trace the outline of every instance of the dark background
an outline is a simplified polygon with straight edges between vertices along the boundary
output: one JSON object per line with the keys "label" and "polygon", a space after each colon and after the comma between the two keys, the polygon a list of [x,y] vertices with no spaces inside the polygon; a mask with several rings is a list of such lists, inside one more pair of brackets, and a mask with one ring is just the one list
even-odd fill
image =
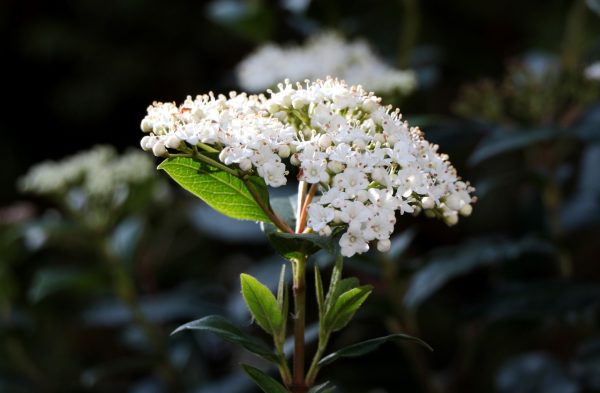
{"label": "dark background", "polygon": [[[148,318],[168,348],[154,353],[139,326],[110,292],[103,254],[75,244],[79,229],[53,234],[42,249],[29,250],[25,244],[27,230],[43,223],[54,202],[17,192],[16,182],[33,163],[63,157],[98,144],[137,148],[140,138],[139,123],[151,101],[182,101],[186,95],[237,89],[234,66],[263,42],[298,42],[319,29],[337,29],[349,37],[365,37],[388,63],[417,70],[421,87],[408,97],[391,101],[449,155],[461,174],[478,188],[474,215],[452,228],[422,217],[399,220],[396,252],[384,257],[375,253],[349,261],[347,272],[377,286],[376,292],[349,330],[333,338],[332,349],[377,335],[401,331],[420,336],[437,350],[431,354],[414,347],[391,344],[365,358],[340,361],[325,372],[342,392],[556,392],[600,392],[600,283],[600,146],[600,84],[580,78],[585,66],[600,59],[600,16],[578,1],[414,1],[311,1],[304,11],[291,11],[282,1],[51,1],[5,0],[0,6],[0,32],[2,37],[3,97],[0,238],[0,392],[252,392],[252,386],[238,372],[238,363],[249,356],[205,334],[168,338],[168,333],[179,324],[211,313],[228,314],[253,333],[239,300],[238,273],[248,271],[274,283],[280,264],[253,224],[226,222],[174,187],[170,203],[131,215],[143,223],[126,270]],[[96,278],[84,282],[64,280],[40,300],[30,296],[47,272],[66,266],[80,268]],[[527,83],[515,82],[532,55],[542,53],[559,75],[526,74]],[[26,205],[25,217],[11,220],[9,212]],[[223,4],[234,4],[233,11],[218,14]],[[61,219],[72,225],[66,213]]]}

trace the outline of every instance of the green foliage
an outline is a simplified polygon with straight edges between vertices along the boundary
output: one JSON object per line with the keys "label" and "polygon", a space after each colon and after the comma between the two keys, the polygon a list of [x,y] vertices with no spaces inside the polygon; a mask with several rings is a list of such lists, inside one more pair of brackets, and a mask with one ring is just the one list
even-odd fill
{"label": "green foliage", "polygon": [[348,358],[361,356],[369,353],[379,348],[383,344],[390,341],[402,341],[402,340],[414,342],[432,351],[434,350],[426,343],[420,339],[406,334],[392,334],[387,336],[371,339],[354,344],[334,352],[321,359],[319,363],[320,367],[330,364],[340,358]]}
{"label": "green foliage", "polygon": [[215,334],[221,338],[229,342],[240,345],[249,351],[266,360],[277,363],[279,361],[276,355],[264,344],[253,337],[245,333],[221,316],[216,315],[212,315],[185,324],[180,326],[170,334],[175,334],[185,330],[190,330],[207,331]]}
{"label": "green foliage", "polygon": [[[270,222],[270,220],[254,199],[242,180],[232,174],[219,170],[188,157],[175,157],[167,159],[160,164],[158,168],[163,170],[182,187],[204,201],[214,209],[227,216],[238,219],[255,221]],[[268,190],[263,180],[253,175],[250,179],[264,203],[268,205]]]}
{"label": "green foliage", "polygon": [[289,393],[289,391],[282,385],[274,379],[260,370],[254,367],[245,364],[241,364],[243,369],[263,392],[268,393]]}
{"label": "green foliage", "polygon": [[96,271],[89,270],[85,270],[81,268],[53,267],[40,269],[36,272],[29,290],[28,296],[31,302],[38,302],[55,293],[64,291],[73,294],[88,294],[100,290],[103,286],[103,281]]}
{"label": "green foliage", "polygon": [[338,297],[332,301],[332,305],[330,309],[326,311],[323,323],[325,330],[334,332],[342,329],[348,324],[356,312],[372,292],[372,286],[368,285],[367,285],[351,289],[343,293]]}
{"label": "green foliage", "polygon": [[274,336],[278,336],[284,325],[284,317],[282,313],[284,304],[276,299],[272,292],[268,288],[253,277],[247,274],[241,274],[241,282],[242,294],[247,306],[258,325],[269,334]]}
{"label": "green foliage", "polygon": [[518,241],[491,239],[482,239],[470,242],[456,248],[440,250],[431,256],[427,264],[413,275],[408,289],[405,296],[404,303],[409,307],[417,307],[446,283],[459,275],[467,273],[479,267],[493,265],[509,259],[514,259],[526,253],[551,255],[554,250],[553,245],[543,240],[532,238],[525,238]]}

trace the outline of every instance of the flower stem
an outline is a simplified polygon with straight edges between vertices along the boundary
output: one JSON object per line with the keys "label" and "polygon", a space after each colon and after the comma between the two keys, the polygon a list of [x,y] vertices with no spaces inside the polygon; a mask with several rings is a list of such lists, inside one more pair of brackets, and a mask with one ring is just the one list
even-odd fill
{"label": "flower stem", "polygon": [[305,255],[301,254],[291,260],[293,273],[293,293],[295,310],[294,323],[294,344],[293,367],[293,381],[290,387],[292,393],[307,393],[308,387],[305,382],[304,370],[305,330],[305,312],[306,282],[306,265],[307,259]]}
{"label": "flower stem", "polygon": [[318,188],[318,184],[312,184],[305,198],[299,214],[297,229],[297,233],[302,233],[306,227],[307,211],[308,207],[312,201],[313,198]]}
{"label": "flower stem", "polygon": [[280,217],[276,215],[268,204],[261,197],[258,193],[251,181],[246,178],[241,178],[245,185],[255,201],[264,212],[275,225],[279,229],[285,232],[290,233],[294,233],[293,229],[288,226]]}
{"label": "flower stem", "polygon": [[300,181],[298,185],[297,200],[296,223],[296,233],[300,233],[301,221],[301,214],[308,187],[307,183],[304,181]]}

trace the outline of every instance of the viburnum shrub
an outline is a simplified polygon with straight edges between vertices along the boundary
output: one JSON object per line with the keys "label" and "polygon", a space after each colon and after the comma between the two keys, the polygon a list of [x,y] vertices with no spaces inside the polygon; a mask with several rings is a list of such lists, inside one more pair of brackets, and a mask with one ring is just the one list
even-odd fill
{"label": "viburnum shrub", "polygon": [[[326,384],[314,386],[320,369],[338,358],[361,355],[375,349],[386,340],[409,339],[426,346],[421,340],[400,333],[365,341],[324,356],[330,335],[346,326],[372,291],[369,285],[360,286],[356,278],[341,278],[343,258],[366,252],[373,244],[381,252],[388,251],[397,215],[424,213],[428,217],[438,217],[450,225],[456,224],[460,215],[467,216],[472,212],[473,188],[459,178],[445,155],[437,153],[438,146],[428,142],[418,128],[409,126],[398,111],[382,105],[379,98],[357,86],[348,86],[342,81],[329,79],[293,85],[287,81],[278,85],[278,91],[268,91],[268,95],[229,94],[216,96],[211,93],[187,99],[179,106],[173,103],[154,103],[140,125],[147,135],[142,138],[141,148],[166,159],[158,166],[184,188],[200,198],[217,211],[237,219],[259,221],[272,246],[291,263],[293,274],[292,292],[294,300],[293,325],[294,345],[293,366],[290,371],[283,349],[287,333],[288,297],[283,271],[276,296],[265,286],[249,275],[241,275],[242,294],[256,323],[273,337],[274,350],[246,334],[220,316],[209,316],[182,326],[177,330],[192,329],[209,330],[278,365],[283,385],[256,368],[243,365],[246,372],[266,392],[327,392]],[[325,293],[318,268],[315,264],[316,295],[319,318],[318,348],[306,372],[304,355],[305,285],[307,258],[322,248],[337,255],[327,293]],[[297,173],[298,191],[296,198],[269,198],[268,187],[279,187],[288,183],[290,173]]]}

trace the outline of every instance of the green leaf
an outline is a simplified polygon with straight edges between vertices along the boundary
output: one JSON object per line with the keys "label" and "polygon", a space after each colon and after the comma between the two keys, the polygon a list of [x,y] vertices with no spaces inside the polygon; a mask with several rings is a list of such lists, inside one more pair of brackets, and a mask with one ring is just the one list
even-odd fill
{"label": "green leaf", "polygon": [[266,233],[270,243],[280,255],[289,260],[301,255],[311,255],[322,249],[332,252],[334,248],[332,237],[324,237],[317,234],[294,234],[272,231],[274,232]]}
{"label": "green leaf", "polygon": [[350,277],[339,280],[338,282],[330,295],[331,297],[330,303],[335,304],[340,296],[345,293],[359,286],[359,282],[357,278],[353,277]]}
{"label": "green leaf", "polygon": [[446,248],[438,250],[427,258],[428,263],[414,274],[412,278],[405,296],[404,302],[407,307],[412,308],[417,307],[438,290],[454,278],[478,268],[494,265],[506,260],[514,259],[526,253],[549,254],[555,251],[554,246],[546,241],[529,237],[517,241],[497,238],[483,238],[471,241],[459,246]]}
{"label": "green leaf", "polygon": [[330,354],[319,361],[318,366],[322,367],[331,363],[340,358],[346,358],[362,356],[379,348],[383,344],[389,341],[393,341],[406,340],[414,342],[432,351],[434,350],[421,339],[409,335],[401,334],[392,334],[390,335],[371,339],[351,345]]}
{"label": "green leaf", "polygon": [[284,386],[274,379],[262,371],[254,367],[245,364],[241,364],[242,368],[263,392],[268,393],[290,393]]}
{"label": "green leaf", "polygon": [[333,295],[340,279],[342,274],[343,266],[343,262],[344,260],[342,255],[338,253],[336,256],[334,267],[333,266],[328,292],[325,301],[325,310],[328,310],[332,304],[332,300],[334,301],[337,299],[333,299]]}
{"label": "green leaf", "polygon": [[[185,189],[201,199],[218,212],[236,219],[267,222],[271,221],[253,198],[250,192],[242,180],[231,174],[205,164],[188,157],[176,157],[166,159],[157,168],[166,171],[169,176]],[[253,175],[249,180],[257,191],[263,201],[268,206],[268,191],[263,179]]]}
{"label": "green leaf", "polygon": [[335,332],[346,326],[352,318],[360,306],[361,306],[372,291],[372,286],[368,285],[354,288],[340,295],[331,308],[325,315],[324,326],[327,331]]}
{"label": "green leaf", "polygon": [[86,292],[92,292],[98,289],[102,288],[103,284],[97,272],[65,267],[49,268],[41,269],[36,272],[28,294],[30,301],[37,302],[54,293],[64,291],[73,291],[81,293]]}
{"label": "green leaf", "polygon": [[333,391],[333,387],[329,381],[327,381],[323,383],[312,387],[308,392],[309,393],[327,393]]}
{"label": "green leaf", "polygon": [[517,150],[522,149],[535,144],[553,139],[561,135],[558,130],[549,128],[543,128],[531,130],[518,129],[518,130],[500,128],[496,130],[482,141],[476,148],[474,152],[469,159],[469,165],[476,165],[488,159],[504,153]]}
{"label": "green leaf", "polygon": [[325,310],[324,306],[324,296],[322,280],[319,268],[315,262],[314,266],[315,282],[316,296],[318,307],[319,315],[321,319]]}
{"label": "green leaf", "polygon": [[288,288],[286,284],[285,275],[286,266],[282,264],[282,266],[278,288],[277,297],[277,301],[282,317],[282,321],[281,328],[279,332],[279,338],[282,343],[285,339],[286,331],[287,317],[289,309],[289,297]]}
{"label": "green leaf", "polygon": [[276,336],[280,331],[283,321],[283,317],[279,306],[277,300],[273,294],[268,288],[253,277],[247,274],[241,274],[241,280],[242,294],[247,305],[253,317],[256,321],[258,325],[271,335]]}
{"label": "green leaf", "polygon": [[172,335],[185,330],[198,330],[211,332],[228,342],[240,345],[247,350],[264,359],[276,363],[280,362],[277,355],[272,351],[262,342],[242,331],[222,316],[216,315],[211,315],[182,325],[172,332]]}
{"label": "green leaf", "polygon": [[[295,234],[279,232],[273,224],[263,224],[261,227],[267,238],[276,251],[285,258],[289,260],[294,258],[302,254],[307,255],[311,255],[322,249],[332,253],[336,251],[337,243],[333,239],[337,234],[338,230],[326,237],[314,233],[306,234]],[[287,197],[285,198],[274,198],[271,205],[276,214],[286,222],[290,227],[295,228],[295,216],[291,198]]]}

